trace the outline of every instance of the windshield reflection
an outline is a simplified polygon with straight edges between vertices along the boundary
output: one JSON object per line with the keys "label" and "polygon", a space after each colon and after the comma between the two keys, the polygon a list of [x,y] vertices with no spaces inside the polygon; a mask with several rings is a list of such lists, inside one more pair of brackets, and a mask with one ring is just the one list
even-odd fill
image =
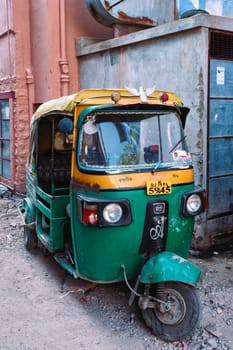
{"label": "windshield reflection", "polygon": [[125,114],[119,113],[117,115],[109,114],[88,116],[82,127],[80,135],[79,150],[78,160],[81,167],[98,169],[115,170],[121,168],[135,169],[135,165],[140,168],[150,168],[154,169],[168,167],[186,167],[190,165],[191,160],[187,148],[181,125],[178,117],[175,112],[145,113],[134,113]]}

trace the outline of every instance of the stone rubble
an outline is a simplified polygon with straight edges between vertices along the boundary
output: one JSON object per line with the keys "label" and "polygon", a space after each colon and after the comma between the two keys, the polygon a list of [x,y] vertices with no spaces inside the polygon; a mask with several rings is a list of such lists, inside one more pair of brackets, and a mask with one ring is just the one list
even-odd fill
{"label": "stone rubble", "polygon": [[[140,350],[173,350],[177,349],[192,350],[233,350],[233,305],[232,301],[233,289],[233,252],[226,252],[222,254],[217,254],[207,259],[203,259],[191,257],[192,261],[202,268],[202,281],[200,287],[200,298],[202,306],[202,316],[200,325],[194,334],[181,342],[167,343],[155,337],[145,326],[136,303],[129,307],[127,302],[129,293],[124,283],[118,283],[114,285],[93,285],[84,290],[82,286],[77,287],[71,276],[65,275],[61,284],[60,299],[68,305],[74,298],[78,308],[84,308],[85,312],[98,318],[98,322],[102,323],[105,331],[117,336],[122,343],[126,340],[125,349],[133,349],[135,343],[135,349]],[[28,263],[36,257],[25,251],[23,245],[23,229],[21,219],[18,212],[18,207],[23,197],[4,193],[0,193],[0,261],[11,253],[12,259],[23,258]],[[33,271],[27,277],[22,270],[18,280],[18,288],[22,288],[25,281],[31,280],[33,285]],[[49,266],[43,275],[45,280],[50,277]],[[88,349],[83,340],[81,349]],[[107,350],[116,349],[112,343]],[[95,330],[90,327],[90,338]],[[14,323],[14,315],[10,321]],[[106,349],[100,344],[100,349]],[[21,349],[31,349],[25,346]],[[0,275],[4,280],[4,274]],[[51,256],[45,259],[52,259]],[[0,349],[4,349],[0,344]],[[56,300],[56,294],[53,299]]]}

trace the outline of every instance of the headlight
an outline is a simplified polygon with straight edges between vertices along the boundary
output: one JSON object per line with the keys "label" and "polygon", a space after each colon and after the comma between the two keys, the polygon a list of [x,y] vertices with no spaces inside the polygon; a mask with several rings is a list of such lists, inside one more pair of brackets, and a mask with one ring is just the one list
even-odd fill
{"label": "headlight", "polygon": [[116,201],[109,199],[97,198],[91,197],[84,195],[77,195],[77,207],[78,219],[80,223],[86,224],[90,226],[106,227],[113,226],[117,227],[129,225],[132,221],[131,211],[130,207],[130,203],[128,199],[118,199]]}
{"label": "headlight", "polygon": [[113,203],[106,205],[103,210],[103,216],[106,222],[113,224],[116,223],[121,220],[122,214],[122,209],[120,205],[116,203]]}
{"label": "headlight", "polygon": [[202,205],[202,202],[200,196],[196,194],[192,194],[194,195],[189,196],[187,200],[186,205],[187,210],[190,215],[196,215],[196,213],[198,213]]}
{"label": "headlight", "polygon": [[185,192],[182,197],[181,210],[181,215],[182,217],[186,217],[198,215],[202,212],[204,211],[205,201],[205,191],[202,189],[198,189],[193,191],[187,192]]}

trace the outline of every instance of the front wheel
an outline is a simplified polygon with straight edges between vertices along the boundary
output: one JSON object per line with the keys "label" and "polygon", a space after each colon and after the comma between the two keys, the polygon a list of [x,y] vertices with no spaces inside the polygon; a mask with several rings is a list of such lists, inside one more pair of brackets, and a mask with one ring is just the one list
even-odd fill
{"label": "front wheel", "polygon": [[37,248],[38,242],[38,241],[35,229],[30,228],[26,226],[24,228],[24,245],[27,250],[30,251]]}
{"label": "front wheel", "polygon": [[200,320],[200,305],[198,291],[195,287],[182,283],[174,282],[165,282],[156,284],[150,285],[144,296],[139,298],[139,306],[142,310],[142,315],[148,327],[150,327],[155,335],[166,341],[176,341],[184,339],[187,336],[193,333]]}

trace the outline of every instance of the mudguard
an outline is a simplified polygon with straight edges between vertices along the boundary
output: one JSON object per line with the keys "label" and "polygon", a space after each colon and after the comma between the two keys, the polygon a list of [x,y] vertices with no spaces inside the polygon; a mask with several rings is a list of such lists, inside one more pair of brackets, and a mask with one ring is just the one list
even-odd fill
{"label": "mudguard", "polygon": [[26,219],[27,223],[33,223],[35,220],[35,207],[31,200],[27,197],[25,198],[24,198],[19,208],[21,212],[22,213],[26,213]]}
{"label": "mudguard", "polygon": [[169,252],[161,252],[151,258],[143,265],[141,273],[141,277],[140,282],[147,284],[169,281],[174,281],[181,282],[196,286],[200,280],[201,270],[196,266],[187,260],[173,253]]}

